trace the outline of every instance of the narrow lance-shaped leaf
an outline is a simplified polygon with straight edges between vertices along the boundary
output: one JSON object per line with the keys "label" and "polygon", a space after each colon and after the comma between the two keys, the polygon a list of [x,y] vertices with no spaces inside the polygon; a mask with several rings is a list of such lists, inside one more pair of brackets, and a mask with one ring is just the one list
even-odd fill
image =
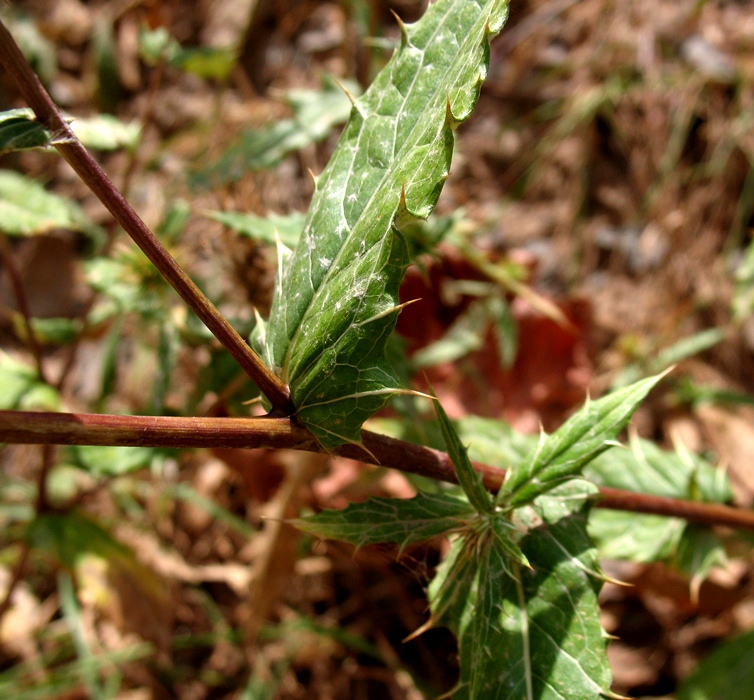
{"label": "narrow lance-shaped leaf", "polygon": [[329,510],[293,521],[294,525],[303,531],[321,538],[345,540],[358,547],[379,542],[397,542],[402,548],[411,543],[438,536],[457,529],[475,515],[473,508],[463,499],[446,494],[431,494],[421,493],[412,499],[374,498],[362,503],[352,504],[342,510]]}
{"label": "narrow lance-shaped leaf", "polygon": [[455,468],[456,475],[460,484],[473,507],[480,513],[491,513],[495,507],[493,496],[485,489],[481,476],[474,469],[468,456],[467,452],[450,420],[438,400],[434,397],[435,409],[447,449]]}
{"label": "narrow lance-shaped leaf", "polygon": [[397,391],[395,374],[385,357],[385,345],[399,311],[398,288],[408,262],[407,245],[399,229],[431,213],[449,171],[455,126],[469,115],[476,102],[488,61],[490,36],[499,31],[507,14],[507,0],[440,0],[430,6],[421,21],[403,29],[401,46],[363,98],[355,99],[350,118],[329,165],[317,181],[316,191],[298,247],[283,270],[283,280],[276,290],[262,353],[271,367],[289,387],[298,419],[311,430],[326,450],[346,442],[359,443],[361,425]]}
{"label": "narrow lance-shaped leaf", "polygon": [[577,413],[570,418],[552,435],[543,437],[538,446],[529,456],[511,469],[503,486],[498,495],[498,502],[508,508],[516,507],[530,502],[563,481],[577,475],[588,462],[610,447],[610,441],[615,439],[625,426],[638,405],[663,377],[664,374],[643,380],[595,401],[590,401]]}

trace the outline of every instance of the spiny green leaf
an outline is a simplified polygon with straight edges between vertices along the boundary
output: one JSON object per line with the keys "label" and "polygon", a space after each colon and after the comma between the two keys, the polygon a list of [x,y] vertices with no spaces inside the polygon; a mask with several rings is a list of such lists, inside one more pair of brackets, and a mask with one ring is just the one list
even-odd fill
{"label": "spiny green leaf", "polygon": [[680,519],[661,516],[647,515],[602,509],[592,512],[589,523],[589,533],[598,546],[601,558],[641,562],[668,561],[676,549],[683,533],[685,522]]}
{"label": "spiny green leaf", "polygon": [[[666,497],[721,503],[729,501],[732,496],[729,480],[724,472],[697,455],[679,450],[671,451],[663,450],[651,442],[632,436],[627,448],[614,448],[597,457],[584,468],[584,476],[597,485]],[[589,533],[598,545],[602,557],[645,562],[663,560],[671,562],[693,577],[705,576],[711,564],[720,560],[722,547],[715,533],[710,530],[699,530],[688,525],[681,519],[599,509],[592,513],[589,523]]]}
{"label": "spiny green leaf", "polygon": [[438,566],[437,571],[428,588],[428,598],[430,603],[431,619],[427,626],[446,626],[456,634],[465,617],[471,614],[476,606],[477,587],[476,582],[478,558],[474,538],[470,532],[466,531],[461,535],[453,540],[449,551],[442,563]]}
{"label": "spiny green leaf", "polygon": [[593,488],[584,482],[571,481],[516,512],[519,525],[527,529],[519,543],[532,568],[525,569],[509,560],[496,538],[479,539],[473,548],[468,538],[460,538],[451,550],[450,567],[443,564],[429,590],[433,616],[456,632],[459,639],[461,678],[453,697],[472,700],[596,700],[609,690],[610,672],[605,653],[605,641],[599,621],[598,594],[601,584],[596,553],[586,534],[586,519]]}
{"label": "spiny green leaf", "polygon": [[397,380],[384,354],[386,341],[395,324],[398,311],[398,288],[408,262],[407,247],[400,228],[431,213],[449,171],[454,128],[472,112],[486,71],[490,36],[500,29],[508,13],[506,0],[441,0],[429,7],[422,21],[403,29],[402,45],[365,95],[355,100],[349,120],[330,163],[317,182],[316,191],[301,240],[284,268],[282,282],[275,293],[263,354],[271,367],[289,387],[298,419],[311,430],[326,450],[347,442],[359,443],[362,423],[382,407],[396,389]]}
{"label": "spiny green leaf", "polygon": [[631,436],[627,448],[619,447],[610,450],[595,458],[584,470],[584,476],[598,485],[636,492],[681,499],[695,499],[721,503],[729,501],[732,497],[730,482],[723,470],[716,468],[700,456],[680,450],[673,451],[663,450],[651,441]]}
{"label": "spiny green leaf", "polygon": [[625,426],[638,405],[665,374],[643,380],[595,401],[588,401],[586,405],[550,436],[543,436],[537,448],[525,459],[511,469],[498,496],[498,502],[510,509],[525,504],[567,479],[577,475],[592,460],[610,447],[609,441],[614,440]]}
{"label": "spiny green leaf", "polygon": [[692,597],[698,600],[698,596],[701,585],[713,568],[725,566],[729,561],[723,545],[717,535],[711,528],[699,526],[689,523],[684,528],[683,535],[673,555],[672,562],[679,570],[690,578],[690,586]]}
{"label": "spiny green leaf", "polygon": [[[724,472],[697,455],[680,451],[663,450],[650,441],[632,436],[627,447],[612,447],[596,457],[583,468],[583,477],[596,485],[673,498],[699,500],[715,503],[727,503],[732,496],[729,480]],[[601,558],[628,560],[642,562],[667,561],[696,576],[705,571],[711,561],[718,561],[722,550],[716,535],[707,529],[703,536],[680,519],[603,509],[597,509],[590,514],[588,528],[590,537],[597,543]],[[456,427],[462,441],[468,445],[470,459],[504,468],[509,467],[524,459],[537,442],[536,436],[518,434],[502,421],[470,416],[457,422]],[[695,565],[689,553],[699,554],[693,547],[703,537],[704,558]]]}
{"label": "spiny green leaf", "polygon": [[293,521],[294,525],[303,531],[321,538],[345,540],[359,547],[369,544],[384,542],[397,542],[402,549],[409,544],[457,530],[464,522],[474,517],[474,511],[467,501],[447,494],[429,494],[421,493],[410,499],[374,498],[362,503],[351,504],[343,510],[329,510]]}
{"label": "spiny green leaf", "polygon": [[491,513],[495,508],[493,496],[487,491],[483,484],[481,475],[475,471],[468,456],[466,449],[460,440],[453,425],[438,400],[435,396],[434,405],[448,453],[453,463],[458,480],[470,502],[479,513]]}

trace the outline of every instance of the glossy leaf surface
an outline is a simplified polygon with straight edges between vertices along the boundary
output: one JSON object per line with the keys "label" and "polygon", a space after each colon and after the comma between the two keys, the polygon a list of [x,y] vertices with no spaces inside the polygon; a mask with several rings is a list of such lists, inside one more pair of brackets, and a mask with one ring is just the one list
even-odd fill
{"label": "glossy leaf surface", "polygon": [[625,427],[636,408],[663,375],[638,382],[595,401],[588,401],[586,405],[569,419],[552,435],[542,437],[538,446],[527,457],[512,468],[498,496],[498,501],[508,507],[516,507],[527,503],[560,483],[580,473],[584,466],[607,449]]}
{"label": "glossy leaf surface", "polygon": [[449,172],[453,143],[453,129],[472,112],[487,69],[490,36],[500,30],[507,13],[506,1],[441,0],[430,6],[422,20],[404,29],[402,45],[363,97],[356,99],[347,125],[328,166],[319,178],[304,230],[296,250],[283,264],[264,341],[256,340],[268,364],[289,387],[298,418],[328,450],[346,442],[359,443],[362,423],[382,407],[396,389],[397,379],[385,356],[385,346],[398,314],[398,289],[408,262],[407,244],[400,229],[431,212]]}

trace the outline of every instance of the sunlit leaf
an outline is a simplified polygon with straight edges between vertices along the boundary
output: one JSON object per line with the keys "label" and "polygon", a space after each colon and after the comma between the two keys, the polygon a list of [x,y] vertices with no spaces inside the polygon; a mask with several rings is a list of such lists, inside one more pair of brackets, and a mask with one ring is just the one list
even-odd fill
{"label": "sunlit leaf", "polygon": [[543,436],[537,447],[522,461],[512,467],[498,497],[499,501],[507,507],[515,507],[528,502],[565,480],[578,474],[584,466],[610,447],[610,442],[616,439],[625,426],[638,405],[664,375],[659,375],[642,381],[612,393],[596,401],[590,401],[551,435]]}
{"label": "sunlit leaf", "polygon": [[455,468],[455,472],[459,482],[470,502],[479,513],[491,513],[494,509],[494,498],[485,488],[480,474],[475,471],[468,456],[466,449],[462,443],[454,427],[440,403],[435,397],[434,406],[440,425],[446,447]]}
{"label": "sunlit leaf", "polygon": [[477,2],[442,0],[430,6],[422,20],[404,30],[403,44],[363,97],[356,99],[347,125],[328,167],[320,177],[301,240],[291,258],[284,264],[282,283],[277,287],[262,353],[277,375],[289,386],[298,418],[328,450],[345,442],[359,442],[361,425],[395,393],[397,380],[384,355],[386,341],[395,324],[398,311],[398,288],[408,262],[407,246],[399,228],[430,214],[449,171],[454,128],[469,115],[475,104],[488,62],[490,36],[499,30],[508,12],[504,0]]}

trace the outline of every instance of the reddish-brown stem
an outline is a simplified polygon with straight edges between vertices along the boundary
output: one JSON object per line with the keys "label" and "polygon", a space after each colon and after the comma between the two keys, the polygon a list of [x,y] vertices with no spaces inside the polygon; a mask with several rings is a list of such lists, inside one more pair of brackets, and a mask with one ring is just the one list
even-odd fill
{"label": "reddish-brown stem", "polygon": [[[21,444],[62,444],[171,447],[227,447],[288,449],[322,451],[314,437],[307,430],[286,418],[192,418],[157,416],[129,416],[8,411],[0,411],[0,436],[3,442]],[[754,530],[754,512],[721,505],[667,498],[602,487],[597,507],[682,518],[690,522],[708,525],[719,525]],[[446,453],[393,438],[365,431],[361,434],[366,450],[356,445],[346,445],[336,450],[337,454],[362,461],[457,484],[453,463]],[[492,493],[500,489],[506,470],[475,463],[475,468],[482,476],[485,485]]]}
{"label": "reddish-brown stem", "polygon": [[0,61],[39,121],[55,136],[54,146],[89,188],[100,200],[153,264],[259,387],[278,414],[291,415],[292,409],[288,388],[262,361],[183,270],[132,208],[100,167],[75,136],[63,116],[46,91],[4,25],[0,21]]}
{"label": "reddish-brown stem", "polygon": [[50,443],[40,443],[41,451],[41,465],[39,474],[37,478],[37,489],[36,512],[38,514],[45,512],[49,507],[48,494],[48,478],[50,471],[54,465],[57,452],[57,445]]}

